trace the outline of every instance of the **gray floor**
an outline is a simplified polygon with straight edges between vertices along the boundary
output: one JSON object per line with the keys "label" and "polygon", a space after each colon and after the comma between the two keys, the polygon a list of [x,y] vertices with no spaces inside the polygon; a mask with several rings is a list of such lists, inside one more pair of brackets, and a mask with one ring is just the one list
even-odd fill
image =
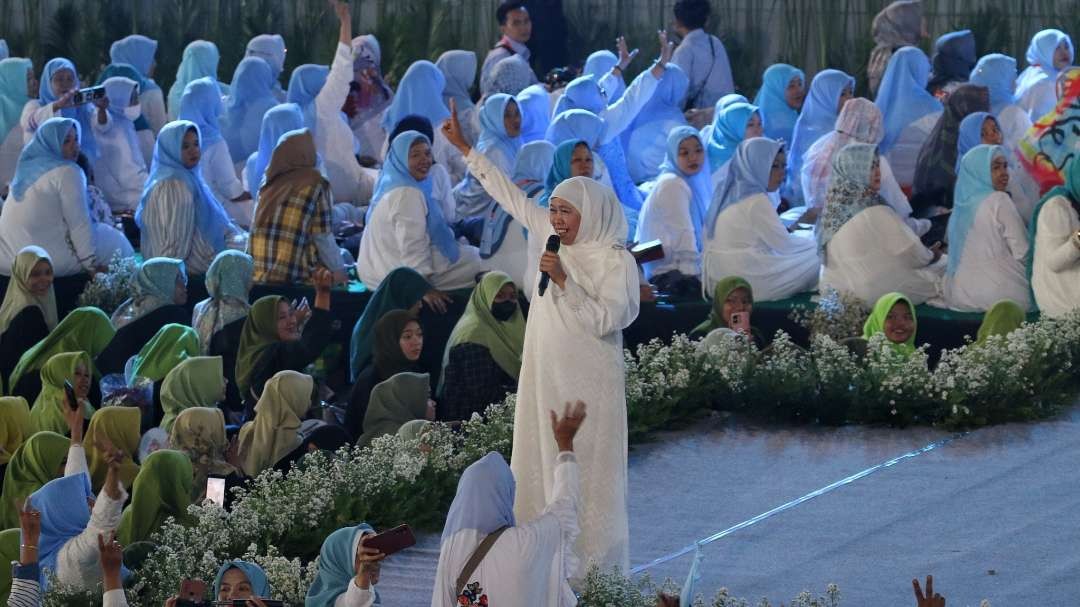
{"label": "gray floor", "polygon": [[[1064,606],[1080,604],[1080,424],[1080,410],[1075,409],[1055,420],[1038,424],[1000,426],[970,433],[940,448],[896,464],[743,529],[706,547],[699,591],[708,596],[724,585],[736,596],[787,601],[803,589],[822,591],[829,581],[839,584],[846,606],[913,605],[910,578],[931,573],[950,606],[977,606],[984,597],[996,607],[1016,605]],[[713,419],[685,431],[659,434],[654,442],[633,448],[630,460],[630,509],[633,565],[640,565],[882,462],[952,435],[927,429],[799,428],[754,427],[731,419]],[[437,535],[423,538],[420,548],[387,563],[380,588],[386,605],[428,605],[437,552]],[[652,577],[683,580],[691,558],[684,557],[650,570]]]}

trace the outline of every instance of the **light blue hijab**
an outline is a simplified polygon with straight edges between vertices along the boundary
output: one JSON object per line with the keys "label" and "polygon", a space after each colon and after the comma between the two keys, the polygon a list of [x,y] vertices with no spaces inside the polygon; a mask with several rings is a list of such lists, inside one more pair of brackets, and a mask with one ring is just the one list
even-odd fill
{"label": "light blue hijab", "polygon": [[602,120],[595,114],[586,110],[575,109],[557,114],[548,127],[546,134],[546,140],[557,146],[567,141],[583,141],[592,149],[596,148],[604,132],[605,126]]}
{"label": "light blue hijab", "polygon": [[[612,52],[608,50],[598,50],[589,55],[584,65],[583,75],[592,76],[598,82],[606,76],[619,62],[618,57]],[[608,97],[610,104],[618,101],[623,95],[627,87],[623,81],[621,74],[614,79],[617,83],[614,91],[608,91]],[[670,67],[676,64],[671,63],[666,67]]]}
{"label": "light blue hijab", "polygon": [[[91,161],[96,161],[98,150],[91,125],[91,116],[95,114],[95,106],[88,104],[79,106],[65,108],[60,111],[59,116],[66,118],[77,120],[81,129],[80,148]],[[75,80],[75,89],[80,89],[81,85],[76,67],[69,59],[58,57],[46,62],[39,84],[39,100],[42,106],[49,105],[57,101],[58,97],[54,95],[51,86],[51,79],[56,72],[67,69],[73,72]]]}
{"label": "light blue hijab", "polygon": [[502,455],[496,452],[490,452],[467,467],[459,480],[455,497],[449,509],[440,542],[444,545],[454,534],[464,530],[473,530],[482,535],[487,535],[503,527],[512,527],[516,524],[513,510],[516,488],[514,476]]}
{"label": "light blue hijab", "polygon": [[[803,162],[803,156],[818,139],[834,130],[836,121],[840,110],[838,104],[844,90],[849,88],[854,91],[855,79],[841,70],[827,69],[820,72],[814,77],[795,126],[787,156],[787,171],[793,178],[790,184],[797,202],[801,202],[802,198],[801,186],[798,182]],[[769,128],[766,121],[765,126]]]}
{"label": "light blue hijab", "polygon": [[704,218],[711,201],[711,177],[706,164],[694,175],[688,175],[680,170],[677,163],[678,149],[681,142],[689,138],[696,138],[702,145],[704,150],[705,144],[697,130],[690,126],[683,126],[673,129],[668,136],[666,144],[667,149],[665,158],[660,167],[660,175],[673,174],[682,178],[690,188],[692,196],[690,210],[698,251],[702,249],[701,230],[704,222]]}
{"label": "light blue hijab", "polygon": [[475,106],[471,96],[472,86],[476,78],[477,68],[477,57],[475,52],[464,50],[456,49],[447,51],[440,55],[435,64],[444,75],[445,84],[443,94],[443,99],[448,109],[450,99],[454,99],[459,112]]}
{"label": "light blue hijab", "polygon": [[121,63],[133,66],[146,81],[142,86],[141,93],[160,88],[150,77],[150,70],[154,63],[158,42],[145,36],[133,34],[112,43],[110,50],[111,63]]}
{"label": "light blue hijab", "polygon": [[261,598],[271,598],[272,590],[265,572],[260,566],[254,563],[238,559],[224,562],[219,568],[213,584],[213,596],[215,601],[219,595],[223,577],[228,571],[235,568],[241,571],[248,580],[251,586],[253,596]]}
{"label": "light blue hijab", "polygon": [[129,105],[133,92],[140,91],[138,81],[122,76],[112,76],[102,82],[109,100],[108,112],[113,123],[113,128],[122,131],[134,158],[142,159],[142,153],[136,133],[137,127],[135,121],[130,120],[124,112]]}
{"label": "light blue hijab", "polygon": [[182,97],[188,84],[197,79],[207,77],[217,83],[221,94],[227,94],[227,87],[221,85],[217,80],[220,55],[218,48],[213,42],[202,40],[196,40],[187,45],[183,52],[181,63],[178,69],[175,82],[170,88],[168,95],[168,109],[174,115],[178,115]]}
{"label": "light blue hijab", "polygon": [[997,124],[997,120],[993,114],[985,112],[974,112],[966,117],[962,120],[959,127],[956,174],[959,175],[961,162],[968,151],[981,144],[981,133],[984,122],[988,119],[992,120]]}
{"label": "light blue hijab", "polygon": [[284,68],[287,50],[283,36],[276,34],[260,34],[253,37],[246,45],[246,57],[258,57],[266,61],[271,69],[272,79],[275,88],[280,90],[280,84],[278,80]]}
{"label": "light blue hijab", "polygon": [[411,187],[419,189],[423,193],[427,206],[427,231],[433,245],[452,263],[457,262],[460,256],[460,251],[453,233],[444,216],[439,202],[433,199],[431,178],[429,174],[422,182],[414,179],[408,169],[408,155],[411,147],[418,139],[430,144],[427,136],[415,131],[407,131],[398,135],[391,144],[389,152],[379,175],[367,214],[368,222],[377,205],[381,203],[387,194],[400,187]]}
{"label": "light blue hijab", "polygon": [[946,271],[950,275],[954,275],[959,264],[967,236],[973,223],[980,204],[995,191],[991,177],[991,166],[994,158],[999,156],[1008,159],[1004,148],[996,145],[978,145],[967,152],[962,159],[955,189],[953,210],[948,222],[947,231],[947,238],[949,245],[949,252]]}
{"label": "light blue hijab", "polygon": [[554,110],[555,116],[570,109],[581,109],[589,111],[599,116],[606,110],[609,104],[608,98],[595,77],[589,75],[585,75],[577,78],[569,83],[558,101]]}
{"label": "light blue hijab", "polygon": [[[546,179],[551,170],[554,160],[555,146],[544,139],[523,145],[517,155],[512,176],[513,182],[531,198],[543,193],[545,189]],[[498,251],[504,239],[512,217],[500,206],[496,205],[495,209],[486,218],[479,248],[481,258],[488,259]],[[522,229],[527,235],[527,230]]]}
{"label": "light blue hijab", "polygon": [[875,102],[883,115],[885,134],[880,146],[881,153],[886,154],[893,146],[903,130],[908,126],[926,115],[943,110],[942,103],[927,91],[927,86],[931,67],[929,60],[923,51],[916,47],[907,46],[897,50],[890,59],[880,85]]}
{"label": "light blue hijab", "polygon": [[1015,103],[1014,88],[1017,76],[1017,63],[1014,58],[1001,54],[995,53],[981,57],[971,72],[969,79],[970,83],[986,87],[989,92],[991,110],[994,114],[998,114],[1006,107]]}
{"label": "light blue hijab", "polygon": [[786,89],[793,79],[798,78],[805,84],[805,75],[803,71],[788,64],[779,63],[771,66],[764,71],[763,82],[754,100],[754,104],[760,108],[766,136],[773,139],[791,142],[795,127],[800,112],[790,107],[786,100]]}
{"label": "light blue hijab", "polygon": [[521,146],[520,137],[510,137],[505,130],[504,117],[508,104],[517,102],[513,96],[501,92],[488,97],[483,103],[479,113],[480,133],[476,146],[481,153],[488,154],[494,149],[498,149],[512,166]]}
{"label": "light blue hijab", "polygon": [[266,112],[278,103],[273,94],[274,79],[271,66],[263,58],[252,56],[244,59],[239,63],[234,73],[230,94],[226,105],[225,122],[222,131],[229,148],[231,157],[236,161],[246,158],[258,148],[259,128]]}
{"label": "light blue hijab", "polygon": [[1073,44],[1070,37],[1065,33],[1056,29],[1045,29],[1034,35],[1025,54],[1028,66],[1020,75],[1016,84],[1016,98],[1022,97],[1027,90],[1044,79],[1055,80],[1060,71],[1053,66],[1053,58],[1056,48],[1063,42],[1067,44],[1070,54],[1070,65],[1075,57]]}
{"label": "light blue hijab", "polygon": [[384,115],[382,126],[387,132],[391,132],[401,119],[409,115],[417,115],[428,119],[437,133],[443,122],[450,116],[449,111],[443,100],[443,95],[446,84],[445,78],[441,70],[429,61],[421,60],[413,63],[401,79],[392,103]]}
{"label": "light blue hijab", "polygon": [[56,575],[58,556],[63,546],[85,530],[90,521],[91,511],[86,499],[93,497],[89,477],[84,472],[51,480],[29,496],[30,505],[40,513],[41,530],[38,545],[39,582],[43,592],[49,589],[50,573]]}
{"label": "light blue hijab", "polygon": [[[326,538],[321,548],[318,563],[318,573],[307,593],[304,605],[308,607],[333,607],[337,598],[346,593],[348,587],[355,575],[355,557],[360,540],[364,534],[374,533],[374,529],[369,525],[362,523],[354,527],[346,527],[335,531]],[[375,592],[374,604],[381,605],[379,595]]]}
{"label": "light blue hijab", "polygon": [[[639,183],[656,178],[660,171],[659,166],[663,159],[667,148],[665,144],[668,134],[674,129],[687,124],[682,108],[689,86],[689,79],[684,71],[672,62],[667,66],[652,96],[643,106],[629,128],[622,133],[621,140],[626,152],[628,169],[631,177],[635,182]],[[653,77],[643,72],[638,78]]]}
{"label": "light blue hijab", "polygon": [[714,236],[716,219],[723,210],[742,201],[755,194],[767,194],[772,164],[776,157],[783,149],[783,144],[771,139],[758,137],[745,140],[739,144],[733,157],[726,179],[714,192],[705,220],[706,233],[710,239]]}
{"label": "light blue hijab", "polygon": [[268,110],[263,117],[259,133],[259,141],[256,151],[249,156],[245,168],[245,178],[256,199],[264,176],[265,170],[269,163],[274,149],[281,136],[288,132],[306,127],[302,110],[296,103],[282,103]]}
{"label": "light blue hijab", "polygon": [[27,71],[33,69],[32,61],[25,58],[7,58],[0,61],[0,137],[7,137],[11,130],[20,124],[22,109],[30,99],[27,91],[26,78]]}
{"label": "light blue hijab", "polygon": [[754,113],[761,114],[758,107],[748,103],[736,101],[728,105],[715,115],[707,141],[707,151],[710,168],[710,172],[714,172],[726,163],[732,157],[740,143],[744,140],[747,124]]}
{"label": "light blue hijab", "polygon": [[522,115],[521,138],[523,144],[544,139],[548,127],[551,121],[550,95],[542,84],[536,84],[528,87],[515,97]]}
{"label": "light blue hijab", "polygon": [[[136,222],[141,229],[143,225],[142,216],[149,197],[154,188],[159,182],[170,179],[178,179],[186,185],[192,196],[192,203],[195,207],[196,229],[217,252],[224,248],[224,235],[230,221],[220,203],[214,196],[202,176],[200,165],[188,170],[181,161],[181,152],[184,135],[190,130],[194,129],[199,137],[200,146],[203,146],[201,134],[196,123],[184,120],[178,120],[165,125],[158,134],[148,178],[135,217]],[[143,239],[147,237],[148,232],[143,230]]]}
{"label": "light blue hijab", "polygon": [[326,82],[330,70],[326,65],[305,64],[294,69],[291,75],[287,95],[287,102],[296,104],[302,112],[305,126],[314,133],[316,129],[317,116],[314,101]]}
{"label": "light blue hijab", "polygon": [[81,141],[81,125],[75,120],[68,118],[50,118],[40,125],[29,143],[25,145],[18,159],[13,179],[10,185],[11,198],[16,201],[21,201],[28,189],[44,174],[60,166],[67,164],[77,166],[75,162],[64,158],[62,154],[63,143],[69,133],[74,129],[77,139]]}
{"label": "light blue hijab", "polygon": [[192,122],[198,127],[200,135],[200,146],[203,150],[223,139],[219,119],[223,109],[220,91],[215,81],[207,76],[191,81],[185,89],[180,102],[178,119]]}

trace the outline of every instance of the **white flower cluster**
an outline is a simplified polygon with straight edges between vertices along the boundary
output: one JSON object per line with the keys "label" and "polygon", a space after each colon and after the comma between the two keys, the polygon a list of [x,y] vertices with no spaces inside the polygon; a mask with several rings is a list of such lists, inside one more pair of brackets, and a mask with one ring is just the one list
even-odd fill
{"label": "white flower cluster", "polygon": [[870,311],[858,298],[848,293],[841,293],[831,288],[826,288],[820,297],[815,308],[809,310],[803,307],[795,307],[789,315],[792,320],[807,329],[812,336],[823,335],[839,341],[849,337],[861,335],[863,331],[863,325]]}

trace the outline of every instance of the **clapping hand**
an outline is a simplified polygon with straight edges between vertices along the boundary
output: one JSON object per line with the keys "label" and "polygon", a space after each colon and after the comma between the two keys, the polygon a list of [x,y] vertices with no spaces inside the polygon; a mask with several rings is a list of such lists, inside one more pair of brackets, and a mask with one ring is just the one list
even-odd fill
{"label": "clapping hand", "polygon": [[441,128],[444,135],[449,143],[450,143],[461,152],[463,156],[467,156],[471,150],[471,148],[464,134],[458,117],[456,103],[452,97],[450,100],[450,117],[443,124]]}
{"label": "clapping hand", "polygon": [[123,556],[123,548],[115,538],[115,532],[109,534],[108,540],[101,534],[97,535],[98,540],[99,560],[103,575],[104,587],[106,591],[121,588],[122,584],[120,576]]}
{"label": "clapping hand", "polygon": [[918,579],[913,579],[912,582],[917,603],[917,607],[945,607],[946,602],[945,598],[933,592],[933,577],[927,574],[926,581],[926,591],[924,595]]}
{"label": "clapping hand", "polygon": [[616,40],[616,44],[619,60],[617,65],[620,70],[624,72],[629,65],[639,53],[639,49],[636,48],[631,51],[629,50],[624,36],[619,36]]}

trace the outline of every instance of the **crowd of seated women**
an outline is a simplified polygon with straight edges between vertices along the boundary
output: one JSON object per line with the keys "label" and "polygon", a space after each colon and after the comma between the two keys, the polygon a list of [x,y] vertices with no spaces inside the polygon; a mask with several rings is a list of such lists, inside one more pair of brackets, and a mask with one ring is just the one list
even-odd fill
{"label": "crowd of seated women", "polygon": [[[639,282],[644,300],[662,292],[712,303],[712,312],[693,334],[703,338],[732,331],[766,347],[752,320],[753,304],[831,289],[851,295],[874,309],[852,347],[879,334],[900,353],[914,352],[917,305],[987,314],[979,340],[1015,329],[1030,312],[1062,317],[1080,302],[1080,163],[1039,163],[1059,152],[1039,137],[1080,95],[1071,39],[1056,29],[1033,36],[1021,75],[1015,59],[996,53],[978,58],[971,31],[941,36],[930,59],[915,42],[874,49],[870,69],[873,98],[858,96],[867,86],[840,70],[824,69],[812,77],[785,63],[766,69],[754,100],[729,90],[710,107],[684,113],[697,81],[661,33],[659,58],[627,84],[623,74],[635,57],[625,41],[592,54],[579,78],[538,85],[527,63],[513,53],[485,67],[477,96],[477,55],[458,49],[411,65],[394,88],[383,79],[377,39],[353,35],[349,5],[336,3],[339,28],[330,65],[299,65],[284,86],[285,41],[269,33],[252,39],[229,84],[219,80],[218,49],[207,40],[190,43],[167,95],[154,81],[156,41],[136,34],[115,42],[99,79],[106,95],[75,105],[83,75],[68,58],[52,58],[37,72],[27,58],[0,60],[0,274],[7,283],[0,308],[0,467],[0,552],[21,564],[0,592],[31,592],[43,567],[67,584],[105,584],[107,604],[120,605],[117,546],[147,541],[169,516],[184,521],[188,504],[204,500],[211,475],[235,487],[269,469],[285,470],[310,451],[373,443],[385,435],[421,436],[430,423],[467,421],[517,389],[529,301],[535,297],[547,243],[514,218],[510,210],[538,206],[572,224],[582,214],[551,195],[563,181],[586,176],[612,189],[626,218],[626,243],[659,242],[663,253],[642,264]],[[371,529],[361,524],[328,537],[310,605],[369,605],[382,555],[361,546]],[[126,300],[115,311],[75,306],[76,295],[114,259],[136,254],[141,256]],[[223,565],[213,586],[217,598],[269,597],[272,593],[259,566],[239,561]],[[352,273],[372,293],[342,352],[330,296]],[[448,340],[425,338],[425,321],[462,311]],[[313,300],[251,295],[254,286],[311,288]],[[688,30],[703,17],[697,0],[679,0],[676,16]],[[521,17],[521,3],[506,2],[499,16],[504,29]],[[505,482],[505,463],[491,461],[480,480]],[[896,18],[919,3],[896,2],[879,19]],[[188,299],[192,277],[206,290]]]}

